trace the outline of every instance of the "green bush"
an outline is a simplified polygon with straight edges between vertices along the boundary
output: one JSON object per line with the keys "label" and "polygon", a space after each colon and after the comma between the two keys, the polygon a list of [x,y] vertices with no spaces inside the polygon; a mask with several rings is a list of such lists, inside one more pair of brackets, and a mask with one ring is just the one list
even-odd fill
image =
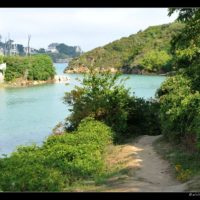
{"label": "green bush", "polygon": [[[46,166],[36,163],[27,164],[23,164],[24,159],[21,159],[17,157],[12,157],[12,162],[0,161],[0,165],[3,170],[0,175],[0,188],[4,191],[57,191],[61,190],[64,186],[65,179],[61,173],[57,170],[48,168]],[[17,162],[21,162],[21,166],[17,165],[15,165],[14,159],[17,159]],[[31,156],[29,159],[31,160]]]}
{"label": "green bush", "polygon": [[157,135],[161,133],[160,127],[159,108],[160,110],[159,104],[160,103],[154,100],[155,99],[146,100],[142,98],[131,98],[133,99],[129,102],[128,121],[128,129],[127,134],[128,132],[131,137],[131,134],[142,135],[146,134],[151,135]]}
{"label": "green bush", "polygon": [[76,129],[82,119],[89,116],[101,121],[102,121],[112,128],[116,134],[115,135],[116,140],[120,139],[118,133],[122,134],[126,132],[127,128],[128,106],[129,99],[131,98],[129,94],[129,90],[127,90],[123,84],[123,81],[119,79],[119,74],[112,74],[109,72],[99,72],[91,71],[85,75],[81,83],[82,87],[77,86],[75,89],[70,92],[66,93],[64,100],[66,104],[67,102],[73,108],[69,110],[72,111],[71,114],[67,119],[66,124],[68,129]]}
{"label": "green bush", "polygon": [[50,135],[41,147],[35,146],[21,147],[9,157],[0,159],[0,189],[4,191],[63,191],[70,185],[72,185],[78,181],[85,180],[97,177],[104,173],[105,173],[104,152],[106,146],[112,142],[112,134],[111,129],[102,123],[94,120],[91,118],[87,118],[81,122],[77,131],[72,133],[66,133],[62,135]]}
{"label": "green bush", "polygon": [[[158,92],[158,96],[160,100],[160,114],[162,130],[163,133],[169,140],[177,142],[181,142],[184,144],[189,145],[188,149],[193,145],[198,145],[199,129],[200,115],[199,116],[200,104],[200,92],[191,90],[191,81],[187,78],[182,75],[177,75],[167,79],[162,85]],[[193,138],[193,141],[189,141],[189,140]],[[187,143],[191,142],[191,144]]]}
{"label": "green bush", "polygon": [[81,83],[83,87],[77,87],[70,92],[66,93],[65,98],[65,103],[70,104],[72,113],[67,119],[66,123],[67,127],[67,130],[75,130],[82,119],[88,116],[91,116],[98,120],[102,121],[106,124],[111,127],[114,132],[114,142],[122,142],[123,140],[135,135],[142,134],[146,134],[155,135],[160,133],[160,121],[158,116],[159,110],[159,103],[153,100],[146,100],[129,95],[129,90],[124,87],[124,80],[120,79],[119,74],[112,74],[108,72],[96,72],[90,71],[90,73],[86,74],[84,78]]}
{"label": "green bush", "polygon": [[162,68],[163,69],[167,69],[171,60],[171,55],[170,55],[165,51],[161,50],[163,51],[156,50],[152,50],[148,52],[140,59],[140,64],[142,67],[143,68],[150,72],[160,72]]}
{"label": "green bush", "polygon": [[29,62],[27,57],[11,56],[9,56],[4,58],[4,62],[6,62],[7,66],[5,73],[5,80],[7,81],[11,81],[17,78],[24,78],[25,76],[26,70],[27,70],[29,66]]}
{"label": "green bush", "polygon": [[[50,146],[57,142],[62,143],[66,143],[73,146],[84,144],[92,144],[90,143],[96,144],[100,148],[104,148],[107,144],[111,143],[113,136],[111,132],[111,129],[108,127],[99,122],[93,123],[93,121],[89,119],[91,118],[87,118],[83,120],[82,120],[78,127],[77,131],[73,132],[73,134],[68,134],[67,138],[66,135],[60,135],[58,138],[57,135],[53,135],[48,138],[44,145],[46,145]],[[99,134],[94,134],[95,132]],[[85,131],[87,128],[87,132]],[[79,138],[79,140],[76,139]]]}
{"label": "green bush", "polygon": [[0,56],[0,64],[2,64],[4,60],[4,58],[1,54]]}
{"label": "green bush", "polygon": [[45,80],[52,79],[54,77],[55,73],[55,67],[54,69],[53,64],[49,56],[45,55],[38,55],[31,58],[31,66],[28,72],[28,79],[31,80]]}
{"label": "green bush", "polygon": [[51,79],[54,77],[55,73],[55,69],[51,60],[49,56],[45,55],[34,55],[36,56],[27,57],[13,56],[9,56],[4,58],[4,62],[6,62],[7,66],[5,73],[5,80],[7,81],[11,81],[16,79],[19,78],[31,80],[46,80]]}

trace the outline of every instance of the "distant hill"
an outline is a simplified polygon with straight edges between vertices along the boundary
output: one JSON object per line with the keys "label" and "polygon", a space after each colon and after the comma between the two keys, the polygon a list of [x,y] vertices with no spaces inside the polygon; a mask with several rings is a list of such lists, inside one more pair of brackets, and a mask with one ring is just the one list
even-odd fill
{"label": "distant hill", "polygon": [[[67,62],[73,58],[79,56],[84,53],[83,52],[82,49],[78,46],[69,46],[63,43],[51,43],[50,45],[49,43],[48,49],[43,48],[37,49],[29,47],[29,52],[31,55],[40,54],[47,54],[52,58],[53,62]],[[1,42],[1,39],[0,41],[0,55],[4,54],[5,55],[15,55],[26,56],[28,51],[28,47],[25,47],[21,44],[16,44],[14,41],[14,40],[9,39],[9,40],[5,42]],[[1,38],[1,34],[0,37]]]}
{"label": "distant hill", "polygon": [[52,58],[54,62],[58,62],[69,61],[70,59],[81,55],[83,52],[79,46],[69,46],[63,43],[51,43],[48,47],[47,51],[46,53]]}
{"label": "distant hill", "polygon": [[137,32],[136,34],[133,34],[128,37],[124,37],[120,39],[110,43],[102,47],[99,47],[85,53],[80,56],[73,59],[69,62],[69,66],[66,72],[84,72],[88,67],[101,68],[106,69],[110,68],[113,70],[119,70],[125,73],[141,73],[145,72],[164,73],[171,70],[172,66],[171,65],[170,42],[173,36],[179,32],[183,27],[185,25],[178,23],[172,23],[161,25],[148,27],[146,30]]}

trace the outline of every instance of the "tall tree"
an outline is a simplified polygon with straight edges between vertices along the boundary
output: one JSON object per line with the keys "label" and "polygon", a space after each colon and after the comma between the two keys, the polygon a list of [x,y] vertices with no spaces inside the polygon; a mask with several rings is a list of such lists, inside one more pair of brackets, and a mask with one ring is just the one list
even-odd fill
{"label": "tall tree", "polygon": [[185,24],[185,28],[173,39],[172,44],[173,49],[172,50],[174,51],[178,49],[184,49],[193,46],[200,46],[200,9],[198,8],[170,8],[169,11],[168,15],[171,16],[173,13],[178,12],[178,15],[177,20]]}
{"label": "tall tree", "polygon": [[29,57],[30,55],[30,43],[31,35],[29,33],[28,38],[28,48],[27,53]]}
{"label": "tall tree", "polygon": [[24,46],[20,44],[17,44],[17,48],[19,53],[19,55],[24,55]]}
{"label": "tall tree", "polygon": [[192,88],[200,91],[200,8],[170,8],[169,11],[169,15],[170,17],[173,13],[178,12],[178,16],[177,20],[180,21],[185,24],[185,26],[181,32],[175,37],[173,38],[172,43],[172,51],[175,57],[175,63],[177,67],[178,68],[182,68],[184,73],[192,80]]}

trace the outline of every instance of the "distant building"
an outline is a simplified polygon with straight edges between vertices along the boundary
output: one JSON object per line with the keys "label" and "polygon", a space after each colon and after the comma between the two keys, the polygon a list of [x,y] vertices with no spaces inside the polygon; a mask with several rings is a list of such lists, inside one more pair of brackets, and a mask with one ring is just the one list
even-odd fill
{"label": "distant building", "polygon": [[1,46],[0,51],[0,55],[4,55],[4,50]]}
{"label": "distant building", "polygon": [[18,55],[19,54],[17,46],[17,44],[12,44],[11,47],[10,51],[10,55]]}
{"label": "distant building", "polygon": [[20,53],[21,48],[20,50],[21,45],[22,47],[22,52],[23,50],[23,46],[24,45],[16,44],[10,43],[12,44],[5,44],[4,47],[0,47],[0,55],[19,55]]}
{"label": "distant building", "polygon": [[79,46],[75,46],[75,52],[82,54],[83,53],[80,47]]}
{"label": "distant building", "polygon": [[6,69],[6,63],[2,63],[1,65],[0,63],[0,69],[1,73],[4,73]]}
{"label": "distant building", "polygon": [[58,50],[55,48],[60,44],[56,43],[51,43],[48,47],[47,51],[54,53],[58,53]]}
{"label": "distant building", "polygon": [[[30,48],[29,46],[29,52],[31,55],[36,54],[37,54],[37,50],[33,48]],[[27,56],[28,53],[28,47],[24,47],[24,51]]]}
{"label": "distant building", "polygon": [[4,76],[6,68],[6,63],[2,63],[1,65],[0,63],[0,83],[4,82]]}

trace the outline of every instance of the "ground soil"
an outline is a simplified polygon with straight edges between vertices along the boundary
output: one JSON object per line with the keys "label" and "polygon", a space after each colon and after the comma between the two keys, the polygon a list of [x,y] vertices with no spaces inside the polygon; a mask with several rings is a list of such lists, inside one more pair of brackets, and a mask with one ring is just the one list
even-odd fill
{"label": "ground soil", "polygon": [[119,148],[117,153],[113,154],[113,156],[109,158],[109,161],[112,165],[118,162],[126,163],[126,166],[124,170],[128,173],[126,175],[116,176],[109,179],[101,190],[105,192],[182,192],[186,190],[186,183],[179,183],[173,175],[168,162],[160,157],[155,151],[153,146],[153,142],[161,136],[152,136],[144,135],[137,140],[129,144],[123,145]]}

